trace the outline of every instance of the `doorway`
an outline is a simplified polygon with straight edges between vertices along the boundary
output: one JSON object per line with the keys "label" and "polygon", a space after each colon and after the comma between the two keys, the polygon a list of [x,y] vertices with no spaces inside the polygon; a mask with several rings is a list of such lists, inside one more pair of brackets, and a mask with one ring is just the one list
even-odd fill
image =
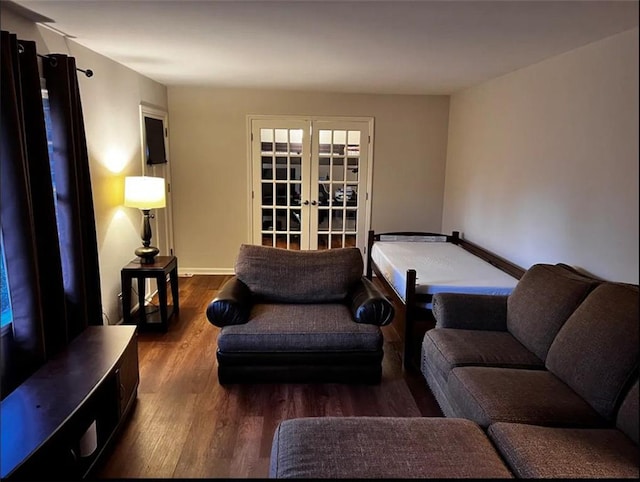
{"label": "doorway", "polygon": [[253,116],[249,118],[251,138],[251,239],[254,244],[292,249],[331,249],[343,247],[359,247],[364,256],[366,248],[366,235],[370,220],[370,206],[373,118],[306,118],[294,117],[274,118]]}
{"label": "doorway", "polygon": [[[143,176],[163,177],[165,181],[166,208],[154,209],[154,216],[151,220],[152,236],[152,244],[160,249],[160,256],[167,256],[174,255],[172,212],[170,158],[169,153],[168,120],[168,112],[145,104],[140,104],[141,139],[142,153],[141,152],[142,170]],[[150,158],[149,152],[159,141],[164,149],[164,160],[154,157]],[[159,131],[160,135],[153,135]]]}

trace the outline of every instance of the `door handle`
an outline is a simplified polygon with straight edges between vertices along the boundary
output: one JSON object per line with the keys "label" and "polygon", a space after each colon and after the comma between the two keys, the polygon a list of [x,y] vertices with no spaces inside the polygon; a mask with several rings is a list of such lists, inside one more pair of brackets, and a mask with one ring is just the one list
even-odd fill
{"label": "door handle", "polygon": [[315,200],[311,202],[312,203],[310,204],[314,206],[318,204],[317,201],[316,202]]}
{"label": "door handle", "polygon": [[303,203],[303,205],[309,205],[309,201],[307,200],[306,199]]}

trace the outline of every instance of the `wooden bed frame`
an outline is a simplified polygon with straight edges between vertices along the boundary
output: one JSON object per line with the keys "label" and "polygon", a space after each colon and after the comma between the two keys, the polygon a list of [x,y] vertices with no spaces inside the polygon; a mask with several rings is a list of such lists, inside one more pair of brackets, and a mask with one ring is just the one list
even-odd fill
{"label": "wooden bed frame", "polygon": [[452,235],[428,232],[412,232],[408,231],[376,233],[371,229],[368,234],[366,257],[366,277],[372,281],[374,273],[387,292],[392,295],[394,304],[403,308],[404,316],[400,313],[394,321],[400,325],[396,330],[401,338],[404,345],[403,354],[403,364],[406,370],[416,369],[419,363],[413,360],[415,349],[415,343],[421,341],[420,334],[416,334],[418,321],[435,322],[431,311],[421,306],[425,303],[431,303],[432,294],[416,293],[416,269],[410,269],[406,270],[406,287],[403,300],[392,285],[386,279],[372,258],[372,250],[374,242],[380,241],[381,236],[399,236],[444,237],[446,241],[459,246],[515,278],[520,279],[526,270],[486,250],[475,244],[461,238],[458,231],[452,231]]}

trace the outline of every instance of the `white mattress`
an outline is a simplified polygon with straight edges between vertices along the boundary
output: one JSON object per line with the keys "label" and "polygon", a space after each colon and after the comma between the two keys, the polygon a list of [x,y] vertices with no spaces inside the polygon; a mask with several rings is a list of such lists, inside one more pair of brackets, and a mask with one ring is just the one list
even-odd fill
{"label": "white mattress", "polygon": [[[406,242],[402,241],[392,242],[379,241],[374,243],[372,250],[372,258],[380,271],[402,300],[405,301],[406,285],[406,270],[411,269],[416,270],[416,293],[425,294],[432,294],[440,292],[448,292],[478,294],[507,295],[511,293],[518,280],[487,262],[454,244],[445,242]],[[431,309],[431,302],[425,305]]]}

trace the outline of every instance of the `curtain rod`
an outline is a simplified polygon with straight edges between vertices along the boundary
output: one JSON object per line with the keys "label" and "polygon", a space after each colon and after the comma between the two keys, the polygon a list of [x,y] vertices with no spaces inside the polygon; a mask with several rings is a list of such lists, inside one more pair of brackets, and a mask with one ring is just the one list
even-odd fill
{"label": "curtain rod", "polygon": [[[56,59],[48,55],[44,55],[37,53],[36,54],[37,56],[43,59],[49,59],[53,66],[55,67],[57,63]],[[93,76],[94,72],[90,69],[84,69],[76,67],[76,70],[81,72],[85,74],[88,78]],[[21,45],[23,44],[18,43],[18,49],[19,53],[23,53],[25,48]]]}
{"label": "curtain rod", "polygon": [[[37,53],[37,56],[43,59],[49,59],[53,66],[55,67],[57,63],[56,59],[48,55],[44,55]],[[84,69],[76,67],[76,70],[81,72],[85,74],[87,78],[88,77],[92,77],[94,72],[90,69]]]}

